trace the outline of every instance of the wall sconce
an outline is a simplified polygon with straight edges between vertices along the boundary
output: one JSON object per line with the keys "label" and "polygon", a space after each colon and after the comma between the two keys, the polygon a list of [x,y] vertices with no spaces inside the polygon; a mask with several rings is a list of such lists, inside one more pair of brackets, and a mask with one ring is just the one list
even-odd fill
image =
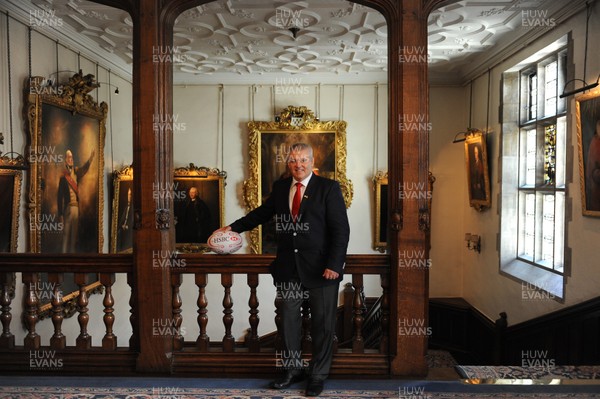
{"label": "wall sconce", "polygon": [[295,40],[296,40],[298,32],[300,31],[300,28],[296,27],[297,26],[293,26],[287,30],[289,30],[291,32],[294,39]]}
{"label": "wall sconce", "polygon": [[478,235],[467,233],[465,235],[465,240],[467,243],[467,248],[470,250],[477,251],[475,252],[480,253],[481,247],[481,237]]}
{"label": "wall sconce", "polygon": [[114,85],[110,83],[104,82],[96,82],[100,85],[105,84],[109,86],[109,87],[113,87],[115,88],[114,93],[115,95],[119,95],[119,90],[118,86]]}

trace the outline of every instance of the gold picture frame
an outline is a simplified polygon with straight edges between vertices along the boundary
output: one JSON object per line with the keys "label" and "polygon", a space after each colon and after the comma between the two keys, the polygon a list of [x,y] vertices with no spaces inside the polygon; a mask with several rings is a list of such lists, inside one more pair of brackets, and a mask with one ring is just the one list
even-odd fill
{"label": "gold picture frame", "polygon": [[[29,249],[35,253],[101,253],[103,248],[103,219],[104,197],[103,193],[105,125],[108,109],[107,103],[98,104],[88,93],[98,87],[93,75],[83,75],[81,71],[71,77],[67,83],[56,87],[48,85],[43,77],[30,78],[27,94],[26,111],[29,128],[28,154],[30,167],[28,207],[30,224]],[[73,159],[74,173],[79,176],[77,181],[63,172],[70,153]],[[72,210],[72,203],[76,203],[78,216]]]}
{"label": "gold picture frame", "polygon": [[[311,110],[304,106],[288,106],[272,121],[248,121],[249,137],[249,178],[244,181],[244,201],[249,212],[259,206],[270,192],[273,182],[284,176],[287,170],[286,153],[291,145],[297,142],[306,142],[312,146],[315,159],[314,172],[333,179],[339,182],[346,206],[349,207],[352,201],[353,191],[352,182],[346,177],[346,161],[347,157],[346,134],[347,123],[343,121],[319,121]],[[252,254],[269,253],[274,250],[274,243],[269,232],[270,224],[265,224],[249,232],[249,244]]]}
{"label": "gold picture frame", "polygon": [[[198,167],[191,163],[186,167],[175,168],[173,181],[174,186],[173,195],[176,244],[177,250],[181,252],[190,252],[203,253],[209,251],[206,241],[215,230],[225,225],[225,190],[227,173],[216,168]],[[193,201],[190,194],[191,189],[195,187],[196,197]]]}
{"label": "gold picture frame", "polygon": [[126,166],[113,172],[113,196],[111,222],[111,232],[110,253],[132,253],[133,243],[134,214],[133,203],[133,166]]}
{"label": "gold picture frame", "polygon": [[479,211],[483,211],[491,206],[490,179],[489,175],[486,138],[485,134],[478,130],[470,129],[466,137],[465,146],[465,152],[469,198],[469,205]]}
{"label": "gold picture frame", "polygon": [[600,88],[596,88],[586,93],[576,97],[577,131],[579,159],[579,166],[582,206],[582,214],[588,216],[600,217]]}
{"label": "gold picture frame", "polygon": [[0,156],[0,187],[2,187],[0,194],[0,207],[3,211],[0,217],[0,252],[9,252],[16,253],[18,245],[18,231],[20,208],[20,203],[23,173],[23,169],[25,162],[23,157],[12,158],[7,156]]}
{"label": "gold picture frame", "polygon": [[[35,253],[101,253],[103,249],[104,161],[105,124],[109,108],[105,102],[98,104],[89,93],[100,86],[92,74],[85,75],[80,71],[69,78],[67,83],[53,86],[44,77],[30,77],[26,91],[25,112],[28,124],[28,142],[27,149],[29,168],[28,213],[29,221],[29,251]],[[74,274],[66,273],[61,286],[64,316],[69,317],[75,313],[79,287],[74,281]],[[51,308],[49,291],[53,289],[53,284],[48,282],[46,273],[40,273],[40,279],[35,288],[39,301],[38,316],[40,320],[49,316]],[[90,273],[87,278],[90,283],[84,288],[89,295],[103,290],[96,273]],[[69,158],[73,158],[73,173],[69,174],[65,166]],[[73,174],[78,176],[76,181]]]}
{"label": "gold picture frame", "polygon": [[373,178],[373,186],[375,201],[374,224],[374,236],[373,249],[383,253],[387,250],[387,240],[388,200],[388,172],[378,171]]}

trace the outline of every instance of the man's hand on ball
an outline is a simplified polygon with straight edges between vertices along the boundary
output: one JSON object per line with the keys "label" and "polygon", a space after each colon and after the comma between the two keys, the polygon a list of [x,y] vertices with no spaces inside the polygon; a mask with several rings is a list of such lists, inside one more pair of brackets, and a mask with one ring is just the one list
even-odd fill
{"label": "man's hand on ball", "polygon": [[228,225],[229,226],[225,226],[218,229],[213,232],[213,234],[219,232],[224,232],[231,231],[231,227]]}
{"label": "man's hand on ball", "polygon": [[339,276],[339,274],[338,273],[334,271],[329,269],[325,269],[323,276],[324,278],[330,280],[334,280],[338,278]]}

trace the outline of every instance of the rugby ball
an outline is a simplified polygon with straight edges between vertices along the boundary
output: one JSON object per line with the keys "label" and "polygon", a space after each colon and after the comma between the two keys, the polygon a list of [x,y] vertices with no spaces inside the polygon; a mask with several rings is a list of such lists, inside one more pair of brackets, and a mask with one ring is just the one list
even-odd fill
{"label": "rugby ball", "polygon": [[219,254],[230,254],[235,252],[242,247],[242,239],[241,235],[233,231],[217,231],[211,235],[207,241],[209,248],[213,251]]}

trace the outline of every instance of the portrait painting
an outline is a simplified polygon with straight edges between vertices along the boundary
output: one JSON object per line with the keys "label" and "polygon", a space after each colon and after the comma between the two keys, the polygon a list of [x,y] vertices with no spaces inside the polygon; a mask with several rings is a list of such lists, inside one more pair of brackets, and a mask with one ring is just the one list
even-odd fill
{"label": "portrait painting", "polygon": [[[89,92],[99,87],[93,75],[79,72],[69,78],[67,83],[50,87],[42,77],[30,77],[27,90],[26,113],[29,133],[27,155],[30,166],[28,199],[29,221],[29,251],[36,253],[100,253],[103,249],[103,218],[104,196],[103,188],[105,123],[109,107],[103,102],[98,104]],[[69,317],[75,313],[79,286],[74,282],[74,273],[65,273],[62,284],[64,317]],[[39,299],[38,316],[41,320],[49,314],[51,307],[50,300],[42,294],[50,287],[47,274],[40,272],[40,279],[36,294]],[[83,288],[89,294],[101,291],[101,286],[97,274],[91,273],[85,276],[87,281]]]}
{"label": "portrait painting", "polygon": [[224,192],[226,173],[215,168],[199,167],[191,164],[187,167],[176,168],[173,180],[173,201],[175,220],[176,249],[186,252],[208,252],[207,240],[214,231],[224,225]]}
{"label": "portrait painting", "polygon": [[467,172],[467,177],[470,206],[479,211],[483,210],[491,206],[491,202],[489,174],[486,143],[485,136],[481,131],[472,131],[466,136],[465,147],[465,152]]}
{"label": "portrait painting", "polygon": [[[314,160],[313,173],[339,181],[347,208],[352,201],[352,184],[346,177],[346,121],[320,121],[316,119],[313,112],[307,108],[289,106],[282,111],[275,121],[269,122],[252,121],[248,123],[250,139],[250,178],[244,182],[244,197],[247,209],[251,210],[257,207],[267,199],[273,185],[277,180],[289,177],[287,162],[291,146],[297,143],[306,143],[312,147]],[[275,223],[271,221],[263,224],[249,233],[250,248],[253,253],[272,253],[276,252]]]}
{"label": "portrait painting", "polygon": [[[56,91],[48,92],[46,86],[30,89],[28,99],[29,137],[28,156],[31,167],[29,200],[30,234],[30,251],[38,253],[98,253],[102,251],[103,242],[102,215],[104,203],[103,188],[105,119],[108,110],[105,103],[98,105],[87,92],[97,87],[91,75],[84,76],[80,73],[70,78],[69,83],[61,86]],[[42,84],[38,80],[32,79],[30,85]]]}
{"label": "portrait painting", "polygon": [[111,253],[128,253],[132,251],[133,247],[133,227],[134,219],[133,196],[133,168],[128,166],[113,172],[113,201],[111,223]]}
{"label": "portrait painting", "polygon": [[387,248],[388,211],[388,176],[387,172],[380,171],[376,173],[373,179],[374,200],[375,206],[374,219],[375,223],[374,228],[374,238],[373,249],[381,252],[385,252]]}
{"label": "portrait painting", "polygon": [[579,167],[582,203],[582,211],[584,215],[600,217],[600,89],[597,88],[589,92],[576,97],[577,125],[577,130],[579,157]]}
{"label": "portrait painting", "polygon": [[0,209],[3,209],[0,213],[0,252],[17,252],[18,228],[20,205],[20,200],[24,160],[22,157],[14,158],[3,156],[0,159],[0,187],[3,187],[0,191]]}

